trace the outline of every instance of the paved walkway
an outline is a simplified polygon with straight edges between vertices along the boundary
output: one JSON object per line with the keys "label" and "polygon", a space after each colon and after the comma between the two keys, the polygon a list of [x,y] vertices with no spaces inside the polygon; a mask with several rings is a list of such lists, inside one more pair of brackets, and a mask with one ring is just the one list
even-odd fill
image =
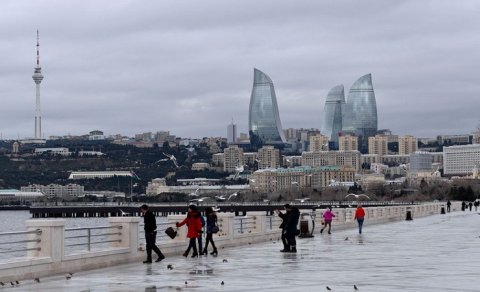
{"label": "paved walkway", "polygon": [[[208,256],[197,259],[178,257],[170,257],[159,263],[148,265],[137,263],[77,273],[69,280],[62,276],[40,279],[40,283],[36,283],[32,280],[23,282],[12,288],[6,286],[0,290],[13,291],[192,291],[327,291],[327,285],[334,291],[354,291],[354,283],[360,291],[423,291],[480,291],[480,216],[473,212],[458,212],[454,214],[438,215],[425,218],[379,225],[370,226],[365,222],[364,235],[359,235],[356,230],[333,231],[332,235],[319,235],[317,229],[314,239],[299,239],[299,252],[295,254],[280,253],[281,243],[273,242],[254,244],[239,248],[219,250],[219,257]],[[172,270],[166,269],[169,264],[173,266]]]}

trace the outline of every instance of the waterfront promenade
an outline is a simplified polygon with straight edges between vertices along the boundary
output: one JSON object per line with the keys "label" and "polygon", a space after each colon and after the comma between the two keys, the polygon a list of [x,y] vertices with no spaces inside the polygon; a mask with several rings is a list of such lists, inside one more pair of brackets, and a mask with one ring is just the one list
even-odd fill
{"label": "waterfront promenade", "polygon": [[[332,235],[315,233],[315,238],[298,239],[298,254],[279,253],[281,242],[273,241],[221,249],[217,257],[208,256],[195,259],[178,256],[170,256],[160,263],[145,265],[140,262],[75,273],[71,279],[66,279],[65,275],[41,278],[39,283],[25,279],[11,289],[8,282],[4,289],[10,291],[194,291],[327,291],[327,285],[334,291],[355,291],[353,285],[357,286],[360,291],[480,291],[480,282],[478,274],[480,267],[480,216],[476,213],[467,211],[417,218],[412,221],[399,221],[390,223],[371,225],[366,220],[363,234],[359,235],[356,229],[336,230],[334,224]],[[166,268],[168,264],[174,267],[170,270]]]}

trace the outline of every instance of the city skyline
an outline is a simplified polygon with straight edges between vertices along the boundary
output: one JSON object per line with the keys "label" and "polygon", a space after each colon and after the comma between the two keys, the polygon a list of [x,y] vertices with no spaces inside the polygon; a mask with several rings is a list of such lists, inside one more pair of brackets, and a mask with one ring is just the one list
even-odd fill
{"label": "city skyline", "polygon": [[[124,1],[99,3],[91,1],[54,1],[38,3],[29,1],[5,1],[0,4],[0,52],[4,59],[0,73],[0,96],[2,100],[0,111],[0,132],[3,138],[32,137],[32,118],[35,112],[35,89],[30,80],[34,53],[34,34],[37,27],[42,33],[42,73],[49,77],[42,84],[42,131],[47,139],[50,135],[83,134],[98,128],[108,134],[132,135],[144,131],[168,130],[181,137],[225,136],[225,126],[233,116],[238,126],[238,132],[248,132],[248,107],[251,88],[251,68],[260,68],[273,77],[283,128],[322,128],[324,102],[330,88],[337,83],[351,84],[366,71],[374,74],[378,113],[378,128],[387,128],[400,135],[410,134],[419,137],[431,137],[442,134],[472,133],[480,122],[475,111],[480,90],[476,80],[476,63],[480,58],[480,39],[475,29],[479,23],[475,13],[480,5],[473,0],[452,6],[448,1],[386,3],[382,1],[319,3],[303,1],[293,4],[287,3],[247,1],[231,4],[216,1],[178,3],[174,2],[148,3]],[[207,7],[210,17],[205,18]]]}

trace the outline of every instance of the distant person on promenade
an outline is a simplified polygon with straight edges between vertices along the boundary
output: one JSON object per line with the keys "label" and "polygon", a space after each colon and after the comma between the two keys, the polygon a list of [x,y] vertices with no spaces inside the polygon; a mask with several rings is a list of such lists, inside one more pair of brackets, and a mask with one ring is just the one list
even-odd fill
{"label": "distant person on promenade", "polygon": [[469,202],[468,207],[469,207],[469,211],[472,211],[473,203],[471,202]]}
{"label": "distant person on promenade", "polygon": [[297,227],[299,220],[300,216],[300,212],[298,208],[290,205],[291,204],[285,204],[284,206],[286,211],[289,212],[285,227],[288,246],[288,252],[296,253],[297,252],[296,245],[296,238],[294,238],[298,235],[298,231]]}
{"label": "distant person on promenade", "polygon": [[[197,236],[198,246],[199,255],[203,255],[203,247],[202,243],[203,237],[203,233],[199,233],[198,238]],[[202,232],[206,222],[205,221],[204,217],[203,217],[200,212],[200,218],[201,220]]]}
{"label": "distant person on promenade", "polygon": [[477,199],[474,203],[475,211],[476,213],[477,211],[477,210],[480,205],[480,200]]}
{"label": "distant person on promenade", "polygon": [[335,216],[331,209],[331,207],[328,207],[326,211],[323,214],[324,223],[324,227],[320,230],[320,233],[323,233],[323,231],[327,226],[328,224],[328,234],[331,234],[331,225],[332,221]]}
{"label": "distant person on promenade", "polygon": [[291,250],[290,249],[287,238],[287,233],[286,226],[289,214],[289,210],[284,213],[283,214],[280,210],[276,209],[275,212],[282,220],[282,222],[279,227],[281,230],[281,238],[283,245],[283,249],[279,251],[282,252],[288,252]]}
{"label": "distant person on promenade", "polygon": [[451,208],[451,201],[449,200],[447,200],[447,212],[450,212]]}
{"label": "distant person on promenade", "polygon": [[182,256],[187,257],[191,249],[193,249],[192,257],[198,257],[198,254],[196,241],[200,233],[202,232],[201,215],[198,211],[197,207],[194,205],[190,205],[188,209],[187,217],[181,222],[177,222],[175,227],[180,227],[186,224],[188,229],[187,234],[187,238],[189,238],[189,244],[186,250]]}
{"label": "distant person on promenade", "polygon": [[354,220],[357,220],[358,224],[359,232],[359,234],[362,234],[362,229],[364,221],[365,213],[364,209],[362,208],[361,204],[358,204],[357,208],[355,212]]}
{"label": "distant person on promenade", "polygon": [[217,217],[216,213],[215,212],[212,207],[208,207],[205,209],[206,221],[206,240],[205,247],[202,253],[206,255],[208,255],[208,246],[210,242],[214,250],[209,254],[214,255],[218,255],[217,249],[213,240],[213,234],[217,232],[218,232]]}
{"label": "distant person on promenade", "polygon": [[465,211],[466,207],[466,203],[463,201],[462,200],[461,206],[461,210],[464,211]]}
{"label": "distant person on promenade", "polygon": [[152,249],[158,256],[156,262],[162,261],[165,257],[157,246],[156,243],[157,228],[155,215],[150,211],[148,206],[144,204],[140,207],[140,211],[142,212],[144,220],[144,225],[146,244],[147,259],[142,263],[152,263]]}

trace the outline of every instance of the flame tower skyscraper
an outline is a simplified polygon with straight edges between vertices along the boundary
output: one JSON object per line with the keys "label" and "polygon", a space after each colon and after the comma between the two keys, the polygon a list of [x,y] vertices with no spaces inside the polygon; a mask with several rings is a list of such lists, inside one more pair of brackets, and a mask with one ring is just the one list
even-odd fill
{"label": "flame tower skyscraper", "polygon": [[44,77],[41,72],[40,62],[39,49],[39,32],[37,29],[37,41],[36,48],[37,46],[36,66],[34,69],[34,73],[32,77],[36,85],[36,97],[35,120],[35,139],[42,139],[41,120],[40,97],[40,84],[42,81]]}

